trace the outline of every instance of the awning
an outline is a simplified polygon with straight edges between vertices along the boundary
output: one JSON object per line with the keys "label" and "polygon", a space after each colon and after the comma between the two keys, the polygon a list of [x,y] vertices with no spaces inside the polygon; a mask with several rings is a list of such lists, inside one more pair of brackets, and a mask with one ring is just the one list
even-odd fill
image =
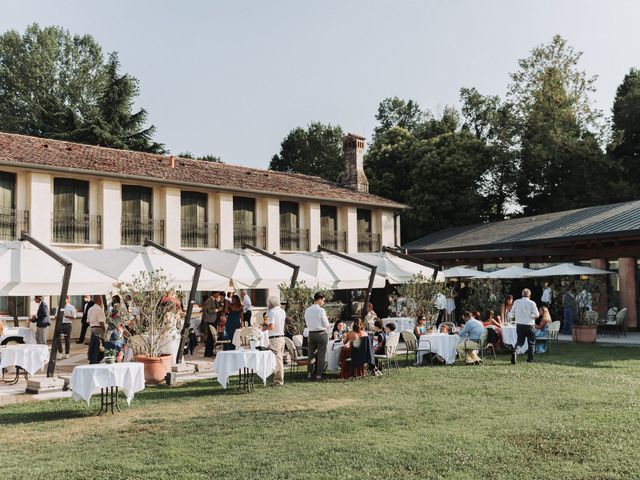
{"label": "awning", "polygon": [[506,268],[497,270],[484,275],[478,278],[506,279],[517,279],[526,278],[532,276],[532,274],[536,273],[536,270],[534,270],[517,266],[511,266]]}
{"label": "awning", "polygon": [[444,276],[447,278],[483,278],[487,276],[486,272],[475,270],[464,267],[452,267],[443,271]]}
{"label": "awning", "polygon": [[[377,267],[377,274],[382,276],[391,284],[402,284],[408,282],[417,275],[421,274],[428,279],[432,279],[435,271],[436,270],[417,262],[413,262],[387,252],[378,252],[374,253],[356,253],[348,255]],[[444,281],[444,273],[438,272],[437,277],[437,281]]]}
{"label": "awning", "polygon": [[568,263],[561,264],[534,271],[528,277],[539,277],[562,276],[592,275],[598,275],[613,274],[614,272],[576,265]]}

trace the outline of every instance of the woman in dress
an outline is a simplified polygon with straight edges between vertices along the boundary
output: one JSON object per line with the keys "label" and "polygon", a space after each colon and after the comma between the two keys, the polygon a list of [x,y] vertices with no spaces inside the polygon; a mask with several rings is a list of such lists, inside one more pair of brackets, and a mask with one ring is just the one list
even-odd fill
{"label": "woman in dress", "polygon": [[[535,320],[535,334],[536,338],[548,338],[548,332],[549,326],[552,320],[548,308],[545,306],[541,306],[539,310],[540,315],[538,319]],[[548,340],[544,342],[536,342],[535,347],[535,353],[546,353],[548,346]]]}
{"label": "woman in dress", "polygon": [[511,319],[509,319],[509,314],[512,308],[514,299],[512,295],[508,295],[505,299],[504,303],[501,306],[501,310],[500,315],[502,319],[503,322],[507,322]]}
{"label": "woman in dress", "polygon": [[[241,327],[241,318],[243,310],[242,304],[238,295],[234,294],[231,299],[226,317],[226,324],[225,326],[226,338],[233,339],[236,330]],[[235,346],[231,343],[224,345],[224,350],[234,350]]]}
{"label": "woman in dress", "polygon": [[427,330],[426,317],[422,315],[418,317],[417,324],[414,330],[415,336],[419,339],[422,335],[426,335],[427,334]]}

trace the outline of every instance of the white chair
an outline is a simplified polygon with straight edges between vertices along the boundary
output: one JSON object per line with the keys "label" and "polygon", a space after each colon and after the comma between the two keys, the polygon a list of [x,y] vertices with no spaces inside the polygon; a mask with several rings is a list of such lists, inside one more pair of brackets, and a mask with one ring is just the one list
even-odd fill
{"label": "white chair", "polygon": [[291,339],[284,337],[285,345],[286,350],[290,353],[292,368],[290,368],[291,374],[297,372],[299,366],[304,365],[306,366],[308,362],[308,356],[304,356],[299,354],[297,349],[295,345]]}
{"label": "white chair", "polygon": [[399,342],[400,336],[396,334],[388,336],[385,345],[385,355],[375,355],[376,364],[379,361],[385,363],[387,369],[391,369],[392,364],[396,370],[399,370],[399,366],[397,360],[396,353]]}
{"label": "white chair", "polygon": [[[426,348],[419,348],[419,343],[417,338],[414,333],[409,330],[401,332],[401,333],[406,349],[406,355],[405,360],[408,361],[410,351],[411,352],[415,352],[415,364],[421,364],[425,353],[432,353],[430,341],[426,340],[422,343],[427,343],[428,347]],[[433,366],[433,356],[431,359],[431,363]]]}

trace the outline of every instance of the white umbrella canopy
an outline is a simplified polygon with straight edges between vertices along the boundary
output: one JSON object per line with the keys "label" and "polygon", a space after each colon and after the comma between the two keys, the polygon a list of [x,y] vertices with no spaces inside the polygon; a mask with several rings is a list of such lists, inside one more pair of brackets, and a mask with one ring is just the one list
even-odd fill
{"label": "white umbrella canopy", "polygon": [[[293,274],[292,268],[262,254],[246,249],[232,249],[228,250],[198,251],[191,251],[182,253],[188,258],[202,264],[204,268],[221,274],[232,279],[238,288],[245,288],[266,289],[270,288],[275,289],[282,284],[289,285]],[[300,271],[297,281],[304,281],[309,285],[314,283],[314,279]]]}
{"label": "white umbrella canopy", "polygon": [[[172,256],[150,247],[134,246],[116,249],[64,251],[69,257],[116,279],[121,282],[130,282],[141,272],[151,272],[155,270],[162,270],[171,280],[171,287],[184,291],[190,290],[193,281],[194,267]],[[203,268],[200,274],[198,290],[226,290],[229,285],[229,278]]]}
{"label": "white umbrella canopy", "polygon": [[[302,253],[288,253],[278,255],[294,264],[301,266],[301,272],[313,278],[311,282],[307,282],[307,286],[318,286],[322,288],[335,289],[354,289],[367,288],[369,284],[371,271],[370,269],[356,263],[326,252],[306,252]],[[381,288],[385,286],[385,277],[376,274],[374,281],[373,288]]]}
{"label": "white umbrella canopy", "polygon": [[[42,251],[26,241],[12,241],[0,244],[0,296],[59,295],[61,290],[64,268],[61,264]],[[71,258],[63,252],[57,251],[57,253],[72,263],[70,281],[68,291],[68,295],[101,294],[106,294],[112,291],[116,280]]]}
{"label": "white umbrella canopy", "polygon": [[515,279],[528,278],[537,271],[534,270],[517,266],[512,266],[491,272],[479,278],[507,279]]}
{"label": "white umbrella canopy", "polygon": [[488,274],[484,272],[463,267],[452,267],[443,271],[444,276],[447,278],[485,278]]}
{"label": "white umbrella canopy", "polygon": [[579,266],[569,263],[561,264],[534,271],[529,277],[538,277],[561,276],[590,275],[598,275],[611,274],[615,273],[606,270],[602,270],[589,267]]}
{"label": "white umbrella canopy", "polygon": [[[423,265],[419,263],[410,261],[387,252],[376,252],[374,253],[361,253],[349,254],[353,257],[377,267],[377,273],[385,278],[391,284],[403,284],[409,282],[416,275],[420,274],[429,279],[433,277],[434,269]],[[444,274],[438,271],[436,281],[444,281]]]}

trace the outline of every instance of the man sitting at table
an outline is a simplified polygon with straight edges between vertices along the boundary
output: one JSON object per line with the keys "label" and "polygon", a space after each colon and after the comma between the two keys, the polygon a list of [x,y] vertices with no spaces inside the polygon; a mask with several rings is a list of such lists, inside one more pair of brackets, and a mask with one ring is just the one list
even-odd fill
{"label": "man sitting at table", "polygon": [[[484,330],[482,322],[472,317],[467,319],[466,322],[458,334],[461,340],[456,349],[461,359],[465,359],[467,364],[479,364],[482,360],[477,356],[477,351],[480,346],[480,338]],[[467,312],[465,312],[465,318]]]}

